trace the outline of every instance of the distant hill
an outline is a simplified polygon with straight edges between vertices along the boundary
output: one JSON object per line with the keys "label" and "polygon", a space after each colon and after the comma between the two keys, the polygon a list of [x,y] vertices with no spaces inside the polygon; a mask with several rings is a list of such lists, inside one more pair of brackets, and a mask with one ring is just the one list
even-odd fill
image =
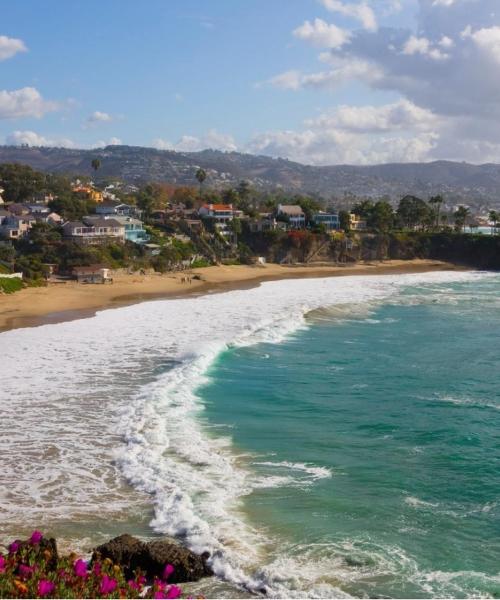
{"label": "distant hill", "polygon": [[439,193],[444,194],[449,204],[462,202],[482,206],[498,206],[500,202],[500,165],[493,164],[477,165],[444,161],[428,163],[390,164],[370,166],[308,166],[287,160],[232,152],[228,153],[211,150],[189,153],[182,153],[130,146],[109,146],[103,149],[85,150],[57,148],[0,146],[0,162],[17,162],[27,164],[38,170],[76,175],[89,175],[93,173],[90,163],[93,158],[99,158],[102,164],[97,178],[117,178],[130,183],[140,184],[149,181],[166,182],[181,185],[195,185],[194,175],[198,167],[203,167],[208,173],[207,185],[218,187],[234,186],[242,179],[248,180],[258,189],[274,190],[279,188],[291,192],[315,194],[339,199],[347,195],[375,197],[388,196],[395,201],[407,193],[425,197]]}

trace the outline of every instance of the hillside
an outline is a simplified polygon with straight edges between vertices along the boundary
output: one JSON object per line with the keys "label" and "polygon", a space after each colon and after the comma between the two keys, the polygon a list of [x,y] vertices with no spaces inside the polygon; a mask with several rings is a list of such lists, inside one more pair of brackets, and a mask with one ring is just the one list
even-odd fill
{"label": "hillside", "polygon": [[241,179],[248,179],[256,189],[272,190],[281,188],[291,192],[318,194],[339,199],[346,195],[378,197],[386,195],[395,200],[408,193],[426,197],[438,193],[444,194],[450,203],[463,202],[480,206],[499,206],[500,199],[500,165],[491,164],[479,165],[441,161],[430,163],[389,164],[370,166],[309,166],[282,159],[209,150],[193,153],[181,153],[142,147],[120,146],[109,146],[103,149],[85,150],[58,148],[0,146],[0,162],[21,162],[40,170],[70,174],[91,174],[90,162],[94,157],[102,160],[98,178],[118,178],[130,183],[143,183],[147,181],[160,181],[183,185],[192,185],[197,167],[203,167],[208,173],[207,185],[218,187],[236,185]]}

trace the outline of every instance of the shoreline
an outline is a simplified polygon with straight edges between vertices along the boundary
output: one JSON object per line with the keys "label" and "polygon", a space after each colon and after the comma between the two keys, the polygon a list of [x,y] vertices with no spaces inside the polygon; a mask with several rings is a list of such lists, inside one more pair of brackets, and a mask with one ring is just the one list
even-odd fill
{"label": "shoreline", "polygon": [[[110,285],[99,285],[79,284],[73,281],[62,284],[50,284],[46,287],[28,288],[13,294],[0,296],[0,332],[26,327],[33,327],[95,316],[97,311],[125,306],[153,300],[180,298],[224,292],[239,289],[248,289],[259,285],[264,282],[288,279],[419,273],[437,271],[457,271],[466,269],[453,264],[435,260],[416,259],[412,260],[392,260],[357,264],[350,266],[285,266],[274,264],[262,266],[249,266],[243,265],[206,267],[187,272],[143,275],[114,275],[114,283]],[[191,283],[181,282],[187,276],[200,279],[191,279]]]}

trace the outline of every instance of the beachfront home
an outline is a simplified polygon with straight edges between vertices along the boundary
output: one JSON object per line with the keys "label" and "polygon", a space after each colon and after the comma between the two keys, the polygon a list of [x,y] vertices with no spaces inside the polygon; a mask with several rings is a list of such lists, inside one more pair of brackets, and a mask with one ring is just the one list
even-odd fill
{"label": "beachfront home", "polygon": [[67,222],[63,224],[63,231],[66,238],[74,242],[84,245],[95,245],[108,243],[112,241],[122,243],[125,241],[125,226],[113,218],[105,218],[98,216],[88,217],[82,217],[82,221]]}
{"label": "beachfront home", "polygon": [[143,244],[149,241],[150,237],[144,229],[143,222],[139,219],[129,216],[115,216],[113,219],[124,226],[125,230],[125,239],[134,243]]}
{"label": "beachfront home", "polygon": [[7,213],[7,216],[2,216],[0,228],[0,236],[7,239],[20,239],[26,236],[31,228],[36,222],[36,218],[30,215],[25,215],[19,216]]}
{"label": "beachfront home", "polygon": [[213,220],[216,229],[223,235],[228,235],[232,232],[228,229],[228,224],[233,220],[234,216],[233,204],[205,204],[198,211],[199,216],[203,219],[209,219]]}
{"label": "beachfront home", "polygon": [[321,211],[314,214],[311,219],[312,223],[318,226],[323,225],[327,231],[331,231],[340,229],[340,222],[338,213],[330,212],[329,213]]}
{"label": "beachfront home", "polygon": [[135,216],[139,216],[141,211],[134,206],[129,205],[118,201],[106,201],[96,206],[95,210],[96,214],[103,215]]}
{"label": "beachfront home", "polygon": [[359,231],[366,230],[367,226],[367,224],[366,220],[363,220],[359,215],[352,213],[350,213],[350,226],[351,230],[355,231]]}
{"label": "beachfront home", "polygon": [[305,214],[302,209],[299,205],[285,205],[279,204],[276,212],[278,219],[281,217],[286,219],[292,229],[301,229],[305,228],[306,220]]}
{"label": "beachfront home", "polygon": [[226,226],[234,217],[233,204],[204,204],[198,211],[199,215],[203,218],[209,218],[214,219],[216,224]]}
{"label": "beachfront home", "polygon": [[109,275],[109,268],[102,265],[92,265],[88,266],[73,267],[73,274],[79,283],[101,284],[112,283],[113,279]]}

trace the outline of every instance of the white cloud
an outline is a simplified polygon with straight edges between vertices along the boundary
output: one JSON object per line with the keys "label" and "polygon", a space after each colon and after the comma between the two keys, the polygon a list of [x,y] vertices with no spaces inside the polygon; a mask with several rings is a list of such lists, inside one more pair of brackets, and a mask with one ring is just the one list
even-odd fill
{"label": "white cloud", "polygon": [[348,3],[338,0],[320,0],[325,8],[330,11],[339,13],[345,16],[351,17],[361,22],[362,26],[369,31],[377,31],[377,22],[375,14],[372,8],[366,2],[356,3]]}
{"label": "white cloud", "polygon": [[462,38],[466,39],[470,38],[475,44],[484,54],[488,58],[500,63],[500,26],[495,26],[488,28],[482,28],[474,32],[469,25],[462,33]]}
{"label": "white cloud", "polygon": [[87,118],[87,122],[91,123],[102,122],[108,122],[112,120],[112,119],[111,115],[105,112],[99,111],[95,111]]}
{"label": "white cloud", "polygon": [[27,130],[23,131],[17,130],[14,131],[6,137],[5,142],[8,145],[21,145],[53,147],[63,147],[72,148],[76,146],[72,140],[65,138],[47,138],[33,131]]}
{"label": "white cloud", "polygon": [[365,133],[390,132],[405,130],[428,130],[437,124],[438,118],[427,110],[421,108],[406,100],[401,100],[394,103],[381,106],[341,106],[314,119],[306,120],[306,126],[320,128],[334,128],[352,132]]}
{"label": "white cloud", "polygon": [[313,73],[305,74],[295,70],[287,71],[272,78],[266,82],[272,86],[284,89],[292,90],[307,89],[335,89],[345,83],[354,79],[360,79],[366,82],[374,82],[383,75],[379,68],[367,61],[352,59],[354,60],[332,59],[332,56],[322,55],[324,61],[328,60],[336,68],[326,71],[321,71]]}
{"label": "white cloud", "polygon": [[[418,37],[414,35],[411,35],[406,42],[403,48],[403,54],[412,55],[419,54],[423,56],[427,56],[432,59],[437,60],[443,60],[450,57],[437,48],[433,48],[430,40],[424,37]],[[445,44],[449,43],[446,40]],[[443,37],[440,43],[443,41]],[[445,39],[449,41],[449,38]]]}
{"label": "white cloud", "polygon": [[30,87],[26,87],[21,89],[12,91],[0,90],[0,119],[11,119],[29,117],[41,118],[45,113],[59,109],[59,105],[55,102],[44,100],[36,88]]}
{"label": "white cloud", "polygon": [[10,38],[4,35],[0,35],[0,61],[8,59],[20,52],[26,52],[27,48],[22,40],[14,38]]}
{"label": "white cloud", "polygon": [[106,141],[104,140],[100,140],[91,146],[93,148],[102,148],[107,146],[120,145],[122,144],[122,140],[119,138],[115,137],[111,137],[110,139]]}
{"label": "white cloud", "polygon": [[307,21],[293,31],[294,36],[310,43],[315,46],[330,48],[339,48],[349,41],[350,36],[349,32],[338,27],[334,24],[329,24],[321,19],[316,18],[313,22]]}
{"label": "white cloud", "polygon": [[157,138],[152,141],[152,146],[161,150],[174,150],[178,152],[194,152],[206,149],[213,149],[225,151],[237,151],[237,146],[235,140],[231,135],[218,132],[217,130],[211,129],[204,135],[200,137],[184,135],[175,143],[165,140],[161,138]]}

